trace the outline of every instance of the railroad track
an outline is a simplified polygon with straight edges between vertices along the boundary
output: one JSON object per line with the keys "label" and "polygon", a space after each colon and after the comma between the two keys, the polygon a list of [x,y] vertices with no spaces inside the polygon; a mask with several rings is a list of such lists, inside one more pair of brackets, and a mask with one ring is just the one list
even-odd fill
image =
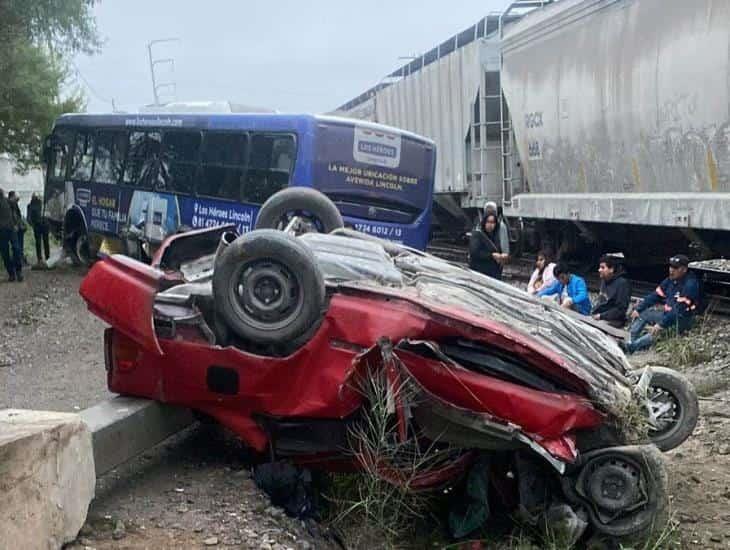
{"label": "railroad track", "polygon": [[[705,290],[705,300],[708,305],[707,311],[714,314],[724,316],[730,316],[730,272],[723,274],[716,271],[704,271],[697,268],[697,272],[703,274]],[[468,250],[466,246],[451,243],[435,242],[427,247],[427,252],[446,260],[465,266],[468,262]],[[535,257],[525,256],[513,260],[504,270],[504,278],[508,280],[527,282],[534,268]],[[656,288],[658,283],[639,279],[632,279],[633,301],[638,301]],[[585,278],[591,292],[598,292],[600,285],[600,281],[597,275],[590,275]]]}

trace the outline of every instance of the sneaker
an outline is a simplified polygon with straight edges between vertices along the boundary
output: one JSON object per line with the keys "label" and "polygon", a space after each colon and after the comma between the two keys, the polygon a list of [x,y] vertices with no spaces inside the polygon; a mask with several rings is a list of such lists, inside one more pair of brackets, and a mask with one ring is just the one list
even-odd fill
{"label": "sneaker", "polygon": [[16,278],[15,274],[10,274],[8,280],[8,282],[13,282],[17,279]]}
{"label": "sneaker", "polygon": [[22,273],[18,273],[17,276],[17,282],[23,282],[24,279]]}

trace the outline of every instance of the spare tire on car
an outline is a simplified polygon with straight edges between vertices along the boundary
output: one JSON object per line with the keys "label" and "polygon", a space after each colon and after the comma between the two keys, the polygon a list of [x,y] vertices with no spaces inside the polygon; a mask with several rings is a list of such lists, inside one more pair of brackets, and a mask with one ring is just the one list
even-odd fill
{"label": "spare tire on car", "polygon": [[340,212],[331,200],[322,193],[314,189],[305,187],[291,187],[280,191],[270,197],[262,206],[257,216],[255,229],[284,229],[294,216],[300,216],[312,222],[319,232],[327,233],[345,226]]}
{"label": "spare tire on car", "polygon": [[264,229],[246,233],[228,245],[216,259],[212,285],[216,310],[230,329],[241,339],[259,345],[285,344],[301,336],[318,323],[323,313],[326,299],[324,279],[311,251],[294,237],[278,230]]}

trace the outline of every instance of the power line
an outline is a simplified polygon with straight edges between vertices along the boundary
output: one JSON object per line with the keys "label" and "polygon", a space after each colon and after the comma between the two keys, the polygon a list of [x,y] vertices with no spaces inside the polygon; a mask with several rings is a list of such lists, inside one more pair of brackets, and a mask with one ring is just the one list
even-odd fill
{"label": "power line", "polygon": [[84,76],[76,64],[72,61],[71,63],[74,69],[77,78],[81,80],[94,97],[103,102],[110,104],[114,109],[115,105],[114,99],[108,99],[103,96],[99,93],[96,90]]}

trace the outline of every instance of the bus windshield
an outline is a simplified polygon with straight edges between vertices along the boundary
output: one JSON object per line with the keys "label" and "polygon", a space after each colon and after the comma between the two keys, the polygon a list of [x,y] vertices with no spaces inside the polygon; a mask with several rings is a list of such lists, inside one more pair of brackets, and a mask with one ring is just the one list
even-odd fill
{"label": "bus windshield", "polygon": [[94,252],[103,240],[115,240],[127,254],[142,258],[174,232],[234,223],[242,233],[252,229],[260,205],[276,192],[288,186],[312,186],[322,191],[336,203],[348,224],[362,231],[425,249],[429,228],[436,152],[432,143],[398,130],[350,121],[303,115],[144,115],[71,115],[60,117],[49,140],[45,195],[45,216],[73,253],[78,253],[78,239],[82,238]]}

